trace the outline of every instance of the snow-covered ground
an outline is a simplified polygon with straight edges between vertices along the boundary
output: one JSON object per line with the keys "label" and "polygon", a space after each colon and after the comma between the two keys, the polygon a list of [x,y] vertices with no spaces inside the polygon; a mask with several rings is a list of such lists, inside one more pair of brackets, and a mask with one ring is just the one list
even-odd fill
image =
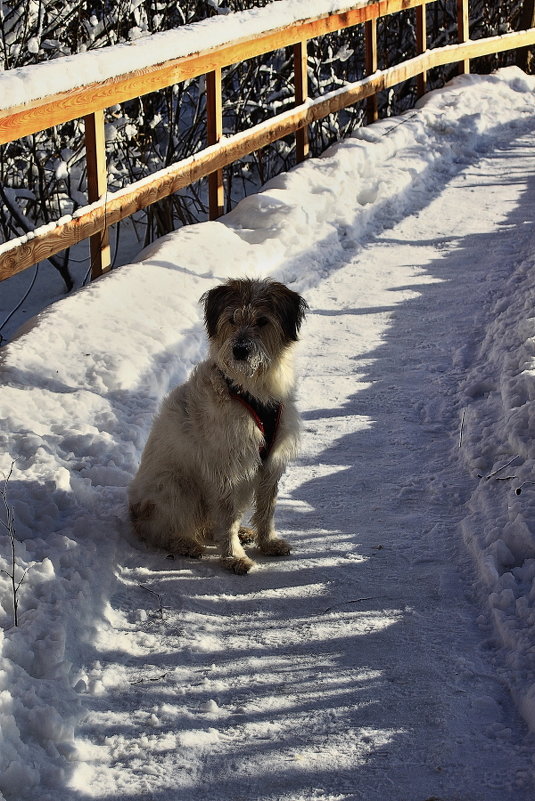
{"label": "snow-covered ground", "polygon": [[[2,418],[0,469],[10,477],[5,490],[16,524],[16,582],[26,573],[18,591],[19,627],[12,627],[11,579],[0,573],[0,797],[10,801],[105,799],[173,801],[347,801],[526,801],[534,798],[535,664],[535,476],[531,435],[535,418],[534,209],[535,199],[535,81],[510,68],[492,77],[461,77],[402,117],[379,122],[268,185],[219,221],[188,227],[150,247],[136,263],[120,269],[44,312],[33,327],[0,351]],[[311,307],[298,349],[299,401],[304,421],[302,454],[283,480],[277,515],[279,531],[295,545],[289,559],[259,558],[259,569],[242,578],[222,571],[215,552],[200,561],[167,558],[138,544],[128,528],[124,496],[161,397],[206,353],[198,298],[208,287],[235,274],[277,276],[305,295]],[[12,570],[9,537],[0,534],[0,569]]]}

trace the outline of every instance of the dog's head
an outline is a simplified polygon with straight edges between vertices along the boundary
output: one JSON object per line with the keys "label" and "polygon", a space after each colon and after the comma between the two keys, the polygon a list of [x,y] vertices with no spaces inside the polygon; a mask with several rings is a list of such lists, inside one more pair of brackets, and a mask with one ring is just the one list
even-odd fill
{"label": "dog's head", "polygon": [[251,376],[258,372],[267,371],[282,352],[298,339],[299,330],[307,308],[306,302],[300,295],[279,282],[270,280],[244,279],[235,279],[211,289],[203,295],[206,328],[216,359],[224,370]]}

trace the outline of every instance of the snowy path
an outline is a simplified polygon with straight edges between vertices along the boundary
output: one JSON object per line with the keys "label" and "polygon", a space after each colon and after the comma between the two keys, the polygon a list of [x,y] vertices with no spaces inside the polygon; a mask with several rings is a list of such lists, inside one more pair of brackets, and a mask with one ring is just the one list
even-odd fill
{"label": "snowy path", "polygon": [[[18,576],[28,567],[20,592],[20,627],[11,626],[10,538],[0,535],[0,736],[0,801],[479,801],[530,801],[534,798],[535,666],[535,229],[535,80],[512,68],[490,77],[466,76],[427,97],[422,107],[397,120],[383,120],[273,182],[218,222],[191,226],[154,244],[141,258],[50,308],[27,333],[0,351],[1,400],[0,471],[12,474],[6,492],[16,518]],[[161,397],[206,352],[198,297],[217,282],[242,273],[275,275],[303,293],[311,306],[298,351],[299,401],[304,423],[302,454],[283,479],[277,513],[278,529],[295,547],[289,559],[259,559],[259,569],[242,578],[222,571],[214,552],[199,561],[167,558],[136,543],[126,522],[125,493]]]}
{"label": "snowy path", "polygon": [[[457,460],[463,380],[477,349],[493,297],[503,291],[510,269],[501,258],[519,252],[535,200],[535,151],[532,132],[506,142],[450,180],[444,192],[414,214],[347,255],[307,297],[311,307],[299,361],[305,431],[302,458],[285,479],[279,507],[280,527],[296,546],[289,561],[263,561],[261,570],[241,580],[221,573],[215,560],[173,562],[135,550],[129,554],[113,600],[111,640],[102,644],[100,679],[108,692],[90,703],[91,712],[78,734],[88,742],[86,769],[77,771],[75,784],[92,798],[229,800],[234,799],[363,799],[370,801],[438,798],[467,801],[505,801],[532,798],[530,750],[522,747],[523,727],[513,712],[484,633],[477,627],[478,607],[467,595],[466,556],[457,549],[459,523],[476,476],[467,475]],[[163,621],[152,611],[159,603],[144,587],[162,595]]]}

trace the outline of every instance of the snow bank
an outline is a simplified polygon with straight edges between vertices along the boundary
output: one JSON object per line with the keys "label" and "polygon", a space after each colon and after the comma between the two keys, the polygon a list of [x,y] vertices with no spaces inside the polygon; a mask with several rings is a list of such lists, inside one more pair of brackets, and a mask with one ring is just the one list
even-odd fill
{"label": "snow bank", "polygon": [[[74,754],[73,731],[81,712],[80,693],[102,693],[101,680],[84,666],[98,659],[98,631],[110,618],[109,597],[122,543],[128,536],[124,490],[135,469],[154,412],[167,388],[184,378],[205,349],[198,297],[209,287],[231,275],[275,275],[301,291],[321,281],[326,269],[343,255],[344,249],[417,207],[493,139],[502,126],[517,126],[534,115],[535,80],[512,68],[491,77],[466,76],[428,97],[419,108],[397,119],[381,121],[331,149],[325,155],[275,179],[219,221],[184,228],[148,248],[137,263],[121,268],[40,314],[32,328],[1,351],[3,425],[0,436],[0,469],[5,476],[14,468],[5,492],[16,519],[16,579],[28,570],[19,591],[19,628],[12,627],[10,580],[4,571],[0,578],[0,790],[7,799],[46,798],[56,798]],[[463,453],[468,460],[478,457],[481,470],[488,470],[502,457],[519,454],[514,469],[520,482],[532,478],[533,348],[529,326],[532,291],[523,295],[513,287],[516,306],[502,309],[490,338],[500,335],[491,349],[493,368],[473,377]],[[496,621],[510,650],[512,670],[520,659],[523,704],[529,705],[528,664],[530,635],[533,641],[535,586],[534,538],[530,530],[535,494],[527,485],[517,497],[504,482],[500,491],[509,495],[491,506],[483,484],[466,531],[486,576]],[[3,532],[0,538],[0,570],[11,572],[10,540]],[[479,529],[492,511],[494,529]],[[501,347],[505,331],[512,350]],[[526,263],[523,286],[531,287]],[[477,384],[485,397],[477,401]],[[507,527],[499,522],[507,513]]]}
{"label": "snow bank", "polygon": [[351,3],[332,0],[277,0],[262,8],[256,8],[234,14],[216,16],[169,31],[150,35],[126,43],[59,58],[38,64],[0,72],[0,109],[27,104],[44,96],[67,91],[124,74],[131,71],[145,69],[169,60],[220,47],[231,42],[256,36],[312,17],[323,16],[369,5],[374,0],[362,0]]}
{"label": "snow bank", "polygon": [[[480,349],[479,356],[464,385],[463,411],[464,421],[461,454],[472,476],[478,475],[480,480],[469,504],[469,513],[463,524],[464,538],[476,561],[482,592],[488,600],[495,632],[510,669],[507,679],[511,685],[518,707],[531,729],[535,730],[535,387],[535,256],[515,264],[515,254],[511,254],[511,262],[507,266],[511,273],[506,294],[493,304],[492,320]],[[518,231],[519,254],[527,233]]]}

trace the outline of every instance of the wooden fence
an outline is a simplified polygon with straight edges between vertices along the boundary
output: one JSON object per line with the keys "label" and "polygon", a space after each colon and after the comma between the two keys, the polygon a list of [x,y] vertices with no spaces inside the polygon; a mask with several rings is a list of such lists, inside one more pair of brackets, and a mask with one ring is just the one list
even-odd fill
{"label": "wooden fence", "polygon": [[[110,268],[108,227],[203,177],[208,176],[210,217],[215,220],[223,211],[223,168],[246,155],[295,132],[297,161],[302,161],[308,154],[307,126],[368,97],[368,120],[377,117],[376,93],[416,77],[420,94],[426,89],[426,72],[435,67],[458,63],[461,72],[470,72],[470,59],[535,45],[535,28],[473,41],[469,39],[469,0],[458,0],[458,44],[427,50],[426,8],[437,0],[379,0],[343,12],[304,20],[217,48],[170,60],[147,69],[133,72],[57,95],[45,97],[20,107],[0,111],[0,145],[80,117],[84,117],[89,204],[70,216],[0,246],[0,281],[5,279],[85,239],[90,238],[92,277],[97,277]],[[206,75],[207,101],[207,147],[193,155],[113,193],[108,191],[104,127],[104,109],[114,105],[201,75]],[[243,132],[223,138],[221,68],[288,46],[294,48],[295,107]],[[366,77],[313,100],[308,98],[307,79],[307,43],[310,39],[358,25],[365,25]],[[377,20],[408,9],[416,9],[416,56],[390,68],[377,71]]]}

